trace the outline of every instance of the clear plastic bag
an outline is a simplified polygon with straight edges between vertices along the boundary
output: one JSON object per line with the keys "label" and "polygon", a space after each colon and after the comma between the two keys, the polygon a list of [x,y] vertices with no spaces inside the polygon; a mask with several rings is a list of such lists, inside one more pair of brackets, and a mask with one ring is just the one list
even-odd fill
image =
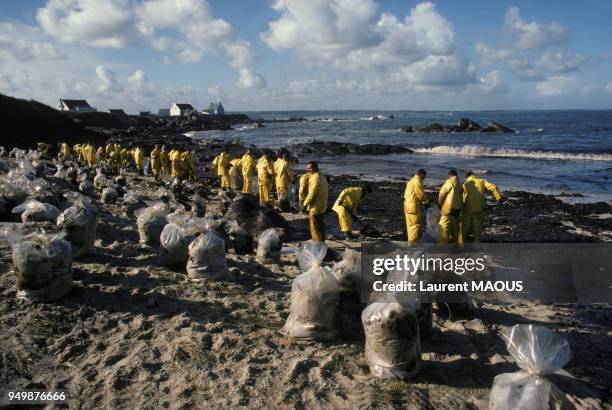
{"label": "clear plastic bag", "polygon": [[137,223],[140,239],[140,243],[143,245],[154,246],[156,247],[160,245],[160,236],[164,228],[167,223],[168,207],[165,203],[160,202],[149,207],[137,210],[133,213],[137,218]]}
{"label": "clear plastic bag", "polygon": [[0,196],[2,196],[7,206],[11,208],[16,206],[22,203],[26,199],[27,193],[20,187],[4,179],[0,179]]}
{"label": "clear plastic bag", "polygon": [[293,280],[292,286],[290,314],[281,332],[295,339],[308,340],[331,340],[335,338],[336,332],[336,322],[339,299],[340,286],[335,278],[328,269],[321,266],[323,260],[327,251],[327,246],[323,242],[310,241],[301,243],[298,249],[298,262],[303,273]]}
{"label": "clear plastic bag", "polygon": [[118,197],[118,193],[116,189],[112,187],[107,187],[102,190],[101,197],[101,199],[102,203],[107,204],[111,204],[115,203]]}
{"label": "clear plastic bag", "polygon": [[40,202],[36,200],[29,200],[12,209],[12,213],[17,214],[21,214],[22,223],[31,222],[41,222],[46,221],[55,222],[60,214],[60,210],[54,205]]}
{"label": "clear plastic bag", "polygon": [[261,233],[258,240],[258,244],[256,256],[257,261],[263,264],[280,264],[280,259],[284,232],[282,229],[274,228],[269,228]]}
{"label": "clear plastic bag", "polygon": [[95,188],[99,190],[103,188],[108,185],[108,182],[105,176],[100,168],[97,168],[95,177],[93,179],[93,184]]}
{"label": "clear plastic bag", "polygon": [[258,196],[259,192],[259,185],[257,176],[252,178],[251,189],[251,194],[257,196]]}
{"label": "clear plastic bag", "polygon": [[210,281],[221,280],[228,276],[228,272],[225,251],[225,240],[213,230],[209,230],[196,237],[189,246],[189,256],[186,268],[189,278],[194,281]]}
{"label": "clear plastic bag", "polygon": [[370,371],[375,377],[385,379],[405,379],[415,376],[421,369],[421,355],[419,327],[417,317],[418,302],[413,298],[409,298],[399,294],[388,294],[383,298],[369,305],[362,313],[362,322],[366,338],[365,347],[365,354],[369,365]]}
{"label": "clear plastic bag", "polygon": [[438,226],[440,219],[440,209],[436,206],[432,206],[428,208],[426,215],[426,232],[429,237],[429,240],[435,242],[437,241]]}
{"label": "clear plastic bag", "polygon": [[15,236],[10,239],[12,250],[12,260],[18,288],[17,297],[43,302],[58,300],[71,290],[72,282],[72,253],[70,243],[64,239],[62,235],[33,234],[25,236]]}
{"label": "clear plastic bag", "polygon": [[203,197],[199,195],[195,195],[192,203],[191,210],[193,216],[198,217],[205,217],[206,211],[206,201]]}
{"label": "clear plastic bag", "polygon": [[56,166],[56,171],[53,176],[53,177],[62,179],[66,179],[67,177],[67,173],[68,169],[65,165],[61,163],[57,163]]}
{"label": "clear plastic bag", "polygon": [[66,234],[66,239],[72,244],[72,258],[76,259],[94,254],[94,244],[96,236],[97,221],[95,212],[88,202],[80,200],[73,205],[62,212],[57,219],[57,224]]}
{"label": "clear plastic bag", "polygon": [[123,206],[122,207],[123,212],[126,217],[131,218],[135,216],[134,213],[138,210],[142,208],[146,205],[143,199],[139,197],[133,192],[129,192],[123,196],[122,201]]}
{"label": "clear plastic bag", "polygon": [[563,367],[572,357],[570,346],[566,338],[553,332],[545,327],[533,325],[516,325],[503,329],[501,334],[505,341],[507,349],[516,362],[521,371],[513,373],[507,373],[496,376],[494,380],[490,398],[490,409],[499,410],[521,409],[532,410],[543,410],[560,407],[564,399],[563,393],[552,383],[543,377],[552,374]]}
{"label": "clear plastic bag", "polygon": [[173,268],[184,268],[189,256],[189,245],[195,238],[196,229],[190,228],[185,228],[175,223],[168,223],[164,228],[160,236],[160,247],[158,257],[158,261],[161,265]]}
{"label": "clear plastic bag", "polygon": [[338,281],[343,290],[359,294],[361,290],[361,256],[359,252],[347,247],[343,253],[340,261],[333,265],[332,272]]}

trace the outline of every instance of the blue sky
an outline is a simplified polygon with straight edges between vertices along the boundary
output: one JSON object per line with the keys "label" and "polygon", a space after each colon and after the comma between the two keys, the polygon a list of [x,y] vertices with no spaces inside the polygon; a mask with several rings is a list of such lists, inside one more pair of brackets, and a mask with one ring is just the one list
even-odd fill
{"label": "blue sky", "polygon": [[190,102],[201,109],[219,98],[229,110],[338,109],[512,109],[612,108],[612,2],[601,0],[587,1],[474,1],[308,0],[244,1],[169,0],[30,0],[22,1],[3,1],[0,17],[0,93],[56,104],[57,98],[85,98],[100,109],[122,107],[129,111],[161,109],[173,101]]}

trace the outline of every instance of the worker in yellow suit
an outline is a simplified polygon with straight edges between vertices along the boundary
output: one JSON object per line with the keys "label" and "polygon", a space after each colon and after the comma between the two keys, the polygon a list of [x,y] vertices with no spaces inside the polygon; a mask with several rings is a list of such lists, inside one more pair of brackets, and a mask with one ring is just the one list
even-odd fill
{"label": "worker in yellow suit", "polygon": [[404,196],[404,209],[407,231],[408,244],[412,245],[420,239],[422,230],[423,206],[428,204],[425,194],[423,181],[427,174],[424,169],[420,169],[406,185]]}
{"label": "worker in yellow suit", "polygon": [[438,197],[438,203],[440,207],[440,220],[438,224],[438,243],[442,244],[451,243],[461,243],[460,232],[460,218],[462,207],[462,188],[458,179],[457,172],[451,169],[448,173],[448,177],[440,189]]}
{"label": "worker in yellow suit", "polygon": [[254,160],[251,153],[251,149],[247,149],[246,153],[242,156],[241,161],[241,167],[243,179],[243,184],[242,193],[250,193],[251,191],[252,177],[255,173]]}
{"label": "worker in yellow suit", "polygon": [[155,145],[153,150],[151,151],[150,156],[150,164],[151,172],[155,179],[155,180],[159,180],[161,176],[161,167],[160,154],[160,150],[158,145]]}
{"label": "worker in yellow suit", "polygon": [[161,165],[161,174],[164,175],[170,175],[171,173],[171,161],[169,155],[169,154],[165,145],[163,145],[160,152],[159,156]]}
{"label": "worker in yellow suit", "polygon": [[309,222],[312,240],[325,242],[326,238],[326,230],[324,218],[327,210],[328,194],[328,185],[326,177],[319,172],[318,166],[317,162],[313,161],[307,164],[308,182],[308,193],[303,202],[303,208],[309,212]]}
{"label": "worker in yellow suit", "polygon": [[100,146],[97,150],[97,155],[96,153],[97,162],[101,162],[106,159],[105,154],[104,147]]}
{"label": "worker in yellow suit", "polygon": [[275,175],[274,170],[266,152],[262,152],[262,157],[258,160],[256,168],[258,176],[259,196],[260,204],[265,205],[270,201],[270,193],[273,183],[273,179]]}
{"label": "worker in yellow suit", "polygon": [[68,160],[72,159],[72,153],[70,147],[67,143],[63,142],[60,146],[60,151],[61,157],[62,155],[65,160]]}
{"label": "worker in yellow suit", "polygon": [[95,147],[91,144],[87,144],[87,145],[84,150],[84,155],[86,159],[86,161],[90,168],[94,168],[96,164],[96,152]]}
{"label": "worker in yellow suit", "polygon": [[275,180],[277,197],[281,210],[289,210],[289,200],[288,191],[289,185],[294,179],[293,173],[289,165],[289,155],[287,152],[283,152],[275,162],[273,166],[275,175]]}
{"label": "worker in yellow suit", "polygon": [[371,193],[372,189],[368,184],[363,187],[350,187],[343,190],[339,195],[332,208],[333,211],[337,213],[341,232],[347,240],[354,239],[351,231],[351,227],[359,204],[363,199],[367,193]]}
{"label": "worker in yellow suit", "polygon": [[241,159],[237,158],[231,160],[229,164],[229,170],[230,186],[233,191],[238,191],[240,188],[240,175],[242,174]]}
{"label": "worker in yellow suit", "polygon": [[37,145],[37,150],[41,155],[42,158],[48,158],[49,152],[51,148],[51,147],[49,144],[41,142],[38,142]]}
{"label": "worker in yellow suit", "polygon": [[181,170],[180,159],[180,155],[179,151],[175,149],[171,149],[169,153],[169,157],[171,164],[171,175],[172,177],[176,177],[180,174]]}
{"label": "worker in yellow suit", "polygon": [[220,154],[214,158],[212,165],[213,165],[213,169],[220,180],[220,184],[222,189],[227,189],[230,187],[229,168],[229,163],[231,158],[225,147]]}
{"label": "worker in yellow suit", "polygon": [[498,202],[501,200],[501,194],[497,187],[484,179],[478,178],[470,171],[466,175],[466,179],[463,185],[463,213],[461,223],[461,242],[465,243],[469,234],[473,233],[474,239],[474,243],[480,243],[482,230],[483,212],[486,199],[486,191],[490,191]]}
{"label": "worker in yellow suit", "polygon": [[121,152],[121,161],[120,166],[121,170],[127,168],[132,160],[133,157],[131,153],[128,149],[122,147]]}
{"label": "worker in yellow suit", "polygon": [[142,176],[144,172],[144,161],[145,163],[144,151],[142,148],[138,147],[134,149],[133,154],[134,162],[138,172]]}
{"label": "worker in yellow suit", "polygon": [[192,150],[185,153],[187,153],[186,162],[186,164],[188,168],[188,176],[189,180],[193,181],[197,181],[198,177],[198,163],[196,157],[195,151]]}
{"label": "worker in yellow suit", "polygon": [[121,166],[122,162],[121,153],[114,150],[111,150],[110,152],[108,161],[111,168],[115,170],[119,174],[123,166]]}

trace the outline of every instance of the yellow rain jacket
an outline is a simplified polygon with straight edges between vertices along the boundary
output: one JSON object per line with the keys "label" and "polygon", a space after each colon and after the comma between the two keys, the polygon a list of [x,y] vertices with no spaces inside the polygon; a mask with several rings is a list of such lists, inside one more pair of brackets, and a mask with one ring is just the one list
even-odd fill
{"label": "yellow rain jacket", "polygon": [[303,203],[308,194],[309,173],[304,173],[306,174],[301,175],[299,181],[299,187],[298,198],[300,203]]}
{"label": "yellow rain jacket", "polygon": [[486,191],[490,191],[498,202],[501,198],[501,194],[495,184],[490,183],[484,179],[478,178],[472,175],[466,179],[463,185],[463,201],[464,209],[469,212],[480,212],[484,209],[484,205],[486,201]]}
{"label": "yellow rain jacket", "polygon": [[161,171],[163,175],[170,175],[171,173],[171,161],[168,152],[162,149],[159,154],[161,167]]}
{"label": "yellow rain jacket", "polygon": [[333,205],[332,210],[338,214],[339,223],[341,232],[345,233],[349,232],[353,221],[352,214],[354,215],[358,206],[358,205],[363,197],[364,189],[359,187],[349,187],[342,191]]}
{"label": "yellow rain jacket", "polygon": [[230,167],[229,171],[230,183],[232,190],[238,190],[239,188],[240,178],[241,172],[242,174],[241,159],[237,159],[230,160]]}
{"label": "yellow rain jacket", "polygon": [[328,187],[327,178],[319,172],[316,172],[308,176],[308,194],[303,203],[304,207],[308,209],[316,214],[322,214],[326,212],[328,199]]}
{"label": "yellow rain jacket", "polygon": [[151,173],[152,173],[154,177],[158,177],[161,173],[161,169],[160,152],[159,147],[156,145],[150,154],[150,161]]}
{"label": "yellow rain jacket", "polygon": [[216,173],[216,175],[220,177],[221,189],[230,188],[229,168],[230,156],[228,153],[222,152],[213,160],[213,169]]}
{"label": "yellow rain jacket", "polygon": [[144,168],[144,160],[145,162],[144,156],[144,152],[142,148],[139,147],[135,149],[133,154],[136,167],[139,172],[143,172]]}
{"label": "yellow rain jacket", "polygon": [[66,159],[71,159],[72,155],[70,147],[67,143],[62,143],[61,145],[60,152],[64,157]]}

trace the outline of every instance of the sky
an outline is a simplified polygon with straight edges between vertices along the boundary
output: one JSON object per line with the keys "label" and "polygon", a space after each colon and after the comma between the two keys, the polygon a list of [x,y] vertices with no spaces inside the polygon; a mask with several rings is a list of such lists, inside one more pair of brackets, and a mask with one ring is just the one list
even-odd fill
{"label": "sky", "polygon": [[100,110],[119,107],[129,112],[167,108],[173,102],[189,103],[202,110],[212,101],[222,101],[227,111],[364,109],[373,110],[592,109],[611,109],[612,101],[612,2],[605,0],[492,1],[488,0],[422,2],[401,0],[0,0],[0,93],[27,99],[35,99],[56,107],[59,98],[85,99]]}

